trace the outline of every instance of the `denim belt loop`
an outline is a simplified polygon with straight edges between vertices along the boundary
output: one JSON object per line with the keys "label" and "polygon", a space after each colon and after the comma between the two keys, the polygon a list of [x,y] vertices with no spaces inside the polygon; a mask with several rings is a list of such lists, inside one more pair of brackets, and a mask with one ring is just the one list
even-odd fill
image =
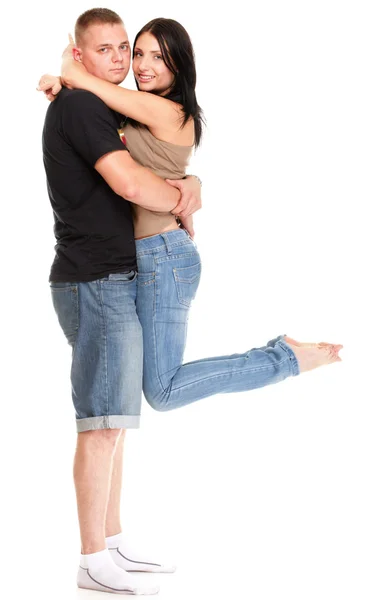
{"label": "denim belt loop", "polygon": [[166,247],[167,253],[168,255],[172,253],[172,247],[169,242],[167,234],[166,233],[164,234],[160,234],[164,241]]}

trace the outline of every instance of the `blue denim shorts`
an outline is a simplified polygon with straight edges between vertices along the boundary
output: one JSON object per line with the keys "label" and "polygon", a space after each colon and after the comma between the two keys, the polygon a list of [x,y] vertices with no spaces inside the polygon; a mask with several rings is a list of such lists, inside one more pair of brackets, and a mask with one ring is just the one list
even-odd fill
{"label": "blue denim shorts", "polygon": [[138,428],[140,420],[142,389],[143,351],[142,329],[136,311],[137,272],[132,271],[124,273],[116,273],[88,283],[50,282],[53,305],[63,332],[72,349],[71,383],[73,404],[75,409],[77,431],[81,432],[89,430],[123,428]]}

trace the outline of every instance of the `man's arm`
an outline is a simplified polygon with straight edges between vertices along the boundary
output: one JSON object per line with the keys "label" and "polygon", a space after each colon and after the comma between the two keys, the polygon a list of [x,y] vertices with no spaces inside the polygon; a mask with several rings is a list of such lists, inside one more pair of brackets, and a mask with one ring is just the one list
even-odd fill
{"label": "man's arm", "polygon": [[95,165],[95,168],[113,190],[117,194],[137,205],[149,210],[167,212],[173,211],[178,204],[181,196],[179,190],[169,185],[161,178],[154,174],[149,170],[135,162],[127,151],[119,150],[110,153],[100,158]]}
{"label": "man's arm", "polygon": [[171,211],[173,214],[183,218],[191,215],[201,208],[201,188],[202,182],[196,175],[187,175],[186,177],[180,180],[174,180],[166,179],[166,182],[176,188],[181,192],[181,197],[180,201],[175,209]]}
{"label": "man's arm", "polygon": [[[78,94],[69,99],[70,103],[70,109],[64,119],[67,130],[66,134],[73,146],[101,175],[112,189],[119,195],[132,202],[150,210],[172,212],[175,216],[186,217],[192,214],[201,208],[201,191],[200,180],[194,176],[188,176],[182,180],[168,181],[175,189],[175,191],[170,190],[170,186],[165,186],[164,181],[134,161],[128,156],[118,156],[116,150],[120,150],[122,155],[124,149],[116,134],[116,127],[111,114],[108,123],[108,112],[102,119],[102,110],[98,110],[97,97],[91,94],[85,95]],[[44,90],[48,99],[52,101],[61,90],[60,78],[49,75],[44,75],[39,82],[38,90]],[[95,126],[100,128],[104,127],[103,132],[109,139],[103,141],[110,143],[105,148],[107,155],[104,150],[92,154],[92,148],[97,148],[97,139],[92,139]],[[96,117],[89,123],[84,124],[83,114],[86,118],[90,111]],[[115,137],[115,143],[113,147],[113,133]],[[75,133],[73,140],[71,131]],[[174,193],[177,189],[181,193]],[[99,113],[101,118],[97,119]],[[109,159],[112,154],[113,158]]]}
{"label": "man's arm", "polygon": [[[114,191],[119,195],[128,200],[151,210],[168,212],[176,210],[180,199],[180,191],[168,185],[165,181],[134,161],[121,140],[117,131],[118,124],[113,113],[100,99],[89,92],[81,90],[66,91],[63,98],[64,102],[62,114],[62,130],[66,139],[74,149],[91,167],[96,169]],[[188,214],[198,209],[193,206],[188,206]]]}

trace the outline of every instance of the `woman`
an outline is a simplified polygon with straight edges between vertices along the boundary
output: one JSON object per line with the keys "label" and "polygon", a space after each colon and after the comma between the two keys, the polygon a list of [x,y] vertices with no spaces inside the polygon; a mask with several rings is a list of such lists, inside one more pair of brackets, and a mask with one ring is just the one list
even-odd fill
{"label": "woman", "polygon": [[[254,348],[246,353],[208,358],[183,364],[183,357],[186,340],[189,311],[200,281],[201,263],[197,247],[188,231],[193,233],[192,219],[180,215],[181,229],[175,215],[148,211],[138,206],[133,206],[138,272],[137,312],[143,329],[144,347],[144,365],[143,390],[148,403],[157,410],[170,410],[215,394],[244,391],[265,386],[314,368],[342,360],[337,354],[343,346],[330,344],[302,344],[282,334],[261,348]],[[65,50],[62,71],[63,82],[69,87],[85,89],[97,95],[113,110],[126,115],[120,134],[135,160],[164,178],[170,180],[183,178],[192,149],[200,144],[202,128],[202,114],[195,95],[196,73],[192,44],[186,30],[174,20],[159,18],[147,23],[136,36],[133,49],[133,70],[139,92],[127,90],[89,74],[82,64],[73,59],[72,44]],[[45,75],[49,81],[39,89],[58,91],[58,82]]]}

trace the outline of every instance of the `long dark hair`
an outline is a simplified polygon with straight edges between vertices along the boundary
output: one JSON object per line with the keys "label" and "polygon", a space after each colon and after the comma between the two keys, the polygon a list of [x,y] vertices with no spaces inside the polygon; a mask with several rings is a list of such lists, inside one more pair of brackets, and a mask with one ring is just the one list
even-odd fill
{"label": "long dark hair", "polygon": [[172,19],[160,18],[156,18],[145,25],[136,35],[133,46],[133,58],[134,56],[134,50],[138,39],[143,33],[148,32],[152,34],[157,40],[160,47],[163,59],[167,67],[175,77],[172,88],[165,98],[180,103],[183,108],[184,115],[181,127],[184,127],[190,117],[194,118],[195,131],[195,146],[197,147],[200,143],[202,135],[202,126],[204,122],[203,113],[197,102],[195,90],[196,84],[196,75],[195,58],[192,44],[189,36],[183,25]]}

